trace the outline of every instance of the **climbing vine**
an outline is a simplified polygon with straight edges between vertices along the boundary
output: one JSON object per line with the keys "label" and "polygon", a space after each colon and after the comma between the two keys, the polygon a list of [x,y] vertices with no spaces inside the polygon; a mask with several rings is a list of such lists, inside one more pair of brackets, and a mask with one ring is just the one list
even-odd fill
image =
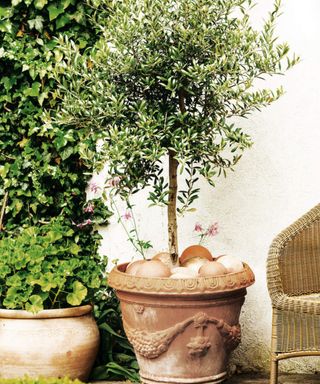
{"label": "climbing vine", "polygon": [[52,217],[61,216],[76,223],[82,222],[82,209],[85,199],[85,190],[91,171],[81,160],[80,147],[85,145],[89,148],[94,146],[94,137],[87,137],[85,130],[73,130],[62,127],[46,127],[41,120],[44,110],[54,110],[58,102],[56,95],[56,84],[52,74],[53,68],[63,57],[63,53],[58,47],[58,35],[62,34],[73,39],[81,51],[91,46],[99,36],[91,19],[95,17],[94,11],[89,2],[78,0],[14,0],[10,1],[4,0],[0,6],[0,66],[2,75],[0,85],[0,200],[6,205],[2,221],[3,229],[8,232],[24,224],[35,224],[41,221],[47,221]]}
{"label": "climbing vine", "polygon": [[[106,223],[110,213],[101,201],[97,200],[86,202],[86,190],[93,168],[82,160],[82,153],[93,153],[95,149],[96,137],[89,132],[86,127],[74,129],[68,127],[43,124],[43,113],[53,116],[59,103],[56,90],[56,80],[53,75],[54,67],[64,59],[64,53],[59,46],[59,39],[64,38],[71,39],[81,52],[89,50],[101,35],[96,23],[99,19],[100,0],[1,0],[0,5],[0,200],[0,238],[5,242],[13,238],[21,239],[32,227],[36,231],[44,231],[47,226],[51,228],[55,219],[68,228],[66,237],[60,240],[63,245],[73,244],[73,250],[93,259],[97,258],[100,236],[93,225]],[[124,337],[120,321],[113,321],[112,328],[106,324],[111,311],[114,319],[119,319],[119,312],[113,292],[109,289],[95,297],[95,313],[103,336],[101,353],[99,354],[94,376],[113,379],[132,378],[137,370],[134,355]],[[105,340],[109,340],[107,352]],[[114,304],[110,310],[110,299]]]}

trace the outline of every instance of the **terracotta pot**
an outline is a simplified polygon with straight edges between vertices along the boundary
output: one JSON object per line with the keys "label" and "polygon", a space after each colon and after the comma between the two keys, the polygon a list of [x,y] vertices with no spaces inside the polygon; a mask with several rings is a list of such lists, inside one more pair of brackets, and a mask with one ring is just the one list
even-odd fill
{"label": "terracotta pot", "polygon": [[91,305],[62,309],[44,310],[35,315],[23,310],[12,310],[0,309],[0,378],[14,378],[26,375],[33,377],[43,376],[48,377],[60,377],[67,376],[85,381],[89,375],[96,357],[99,345],[99,331],[92,314],[92,309]]}
{"label": "terracotta pot", "polygon": [[181,279],[136,277],[124,273],[127,264],[122,264],[111,271],[109,278],[109,285],[116,289],[121,305],[124,327],[128,338],[134,347],[140,368],[140,374],[142,382],[147,384],[156,383],[193,383],[221,383],[226,377],[226,365],[229,354],[240,343],[241,335],[239,321],[240,312],[246,292],[246,288],[254,283],[254,275],[248,265],[244,265],[244,271],[221,276]]}

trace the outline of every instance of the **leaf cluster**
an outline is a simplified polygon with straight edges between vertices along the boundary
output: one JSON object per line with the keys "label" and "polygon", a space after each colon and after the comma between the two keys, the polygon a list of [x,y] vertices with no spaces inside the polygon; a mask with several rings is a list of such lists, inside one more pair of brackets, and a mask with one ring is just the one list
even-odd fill
{"label": "leaf cluster", "polygon": [[100,349],[96,363],[91,375],[91,380],[130,380],[130,382],[139,382],[139,369],[134,352],[133,348],[127,340],[123,327],[120,307],[119,302],[112,288],[108,288],[101,292],[101,298],[96,303],[94,307],[94,314],[98,324],[100,331],[101,338]]}
{"label": "leaf cluster", "polygon": [[[68,306],[80,301],[87,291],[82,303],[93,301],[99,306],[109,305],[102,296],[95,297],[103,284],[101,273],[104,268],[98,255],[100,236],[93,228],[93,224],[104,224],[111,214],[100,200],[86,201],[86,185],[92,173],[92,162],[83,161],[94,156],[96,141],[94,134],[85,129],[43,123],[44,110],[53,116],[59,102],[56,79],[53,75],[56,65],[64,59],[64,53],[59,44],[59,35],[70,38],[81,53],[91,47],[100,36],[100,31],[95,24],[99,19],[99,0],[2,0],[0,6],[0,207],[1,209],[6,192],[8,197],[0,240],[1,257],[0,298],[1,307],[25,308],[34,311],[44,308]],[[26,379],[2,380],[3,384],[69,384],[73,381],[66,379]],[[111,344],[117,353],[126,352],[113,340]],[[94,213],[83,211],[90,203],[94,205]],[[119,369],[119,375],[112,373],[112,378],[124,378]],[[120,330],[121,324],[114,324],[114,329]],[[116,360],[123,368],[127,364]],[[100,17],[107,17],[107,13],[103,12]],[[89,220],[91,224],[80,227]],[[107,364],[105,356],[99,356]],[[117,301],[112,291],[113,301]],[[116,315],[120,318],[119,308]],[[5,299],[8,306],[3,305]],[[103,321],[109,320],[104,316]]]}
{"label": "leaf cluster", "polygon": [[[53,76],[53,70],[57,63],[63,59],[63,52],[59,49],[57,38],[60,33],[73,39],[79,50],[83,51],[97,40],[99,34],[89,16],[94,17],[95,11],[89,2],[81,0],[3,0],[0,5],[0,69],[1,73],[0,86],[0,207],[6,192],[8,196],[8,202],[6,206],[4,225],[6,231],[11,231],[25,223],[32,225],[41,220],[46,220],[60,215],[76,222],[81,221],[82,207],[85,201],[85,187],[92,170],[83,163],[80,153],[87,148],[95,148],[95,140],[82,130],[71,130],[65,127],[49,127],[44,125],[42,118],[44,108],[54,113],[57,103],[56,81]],[[99,1],[92,1],[97,7]]]}
{"label": "leaf cluster", "polygon": [[35,313],[43,309],[63,308],[92,302],[97,291],[104,285],[104,273],[106,266],[106,259],[97,256],[97,249],[93,249],[91,243],[87,241],[87,237],[96,235],[81,233],[77,229],[65,224],[60,220],[53,219],[49,224],[27,227],[15,234],[4,237],[0,240],[0,307],[10,309],[23,309]]}
{"label": "leaf cluster", "polygon": [[60,74],[64,73],[59,90],[63,102],[57,121],[61,124],[79,127],[89,126],[93,132],[104,137],[103,154],[109,165],[111,176],[121,176],[121,194],[126,196],[148,186],[152,186],[151,203],[167,203],[168,185],[161,176],[164,158],[171,151],[179,163],[181,172],[187,168],[187,189],[180,191],[181,213],[198,197],[194,171],[214,185],[214,178],[223,175],[237,163],[245,149],[251,146],[252,140],[236,118],[244,118],[277,100],[283,93],[282,87],[274,90],[257,87],[257,81],[275,74],[281,74],[297,62],[297,58],[288,56],[288,44],[278,42],[275,33],[275,25],[280,12],[280,2],[276,0],[273,9],[260,30],[256,30],[251,23],[252,0],[180,0],[130,0],[108,1],[104,0],[104,10],[110,17],[100,19],[101,38],[89,56],[82,55],[74,44],[68,40],[60,43],[66,58],[60,62]]}

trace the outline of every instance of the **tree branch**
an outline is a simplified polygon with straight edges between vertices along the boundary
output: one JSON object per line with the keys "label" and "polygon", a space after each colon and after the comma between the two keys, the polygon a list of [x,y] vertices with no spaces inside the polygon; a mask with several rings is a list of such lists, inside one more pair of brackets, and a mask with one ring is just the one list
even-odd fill
{"label": "tree branch", "polygon": [[3,223],[4,218],[5,214],[5,210],[7,203],[8,196],[8,192],[5,192],[5,194],[3,200],[0,216],[0,232],[3,231],[4,228]]}

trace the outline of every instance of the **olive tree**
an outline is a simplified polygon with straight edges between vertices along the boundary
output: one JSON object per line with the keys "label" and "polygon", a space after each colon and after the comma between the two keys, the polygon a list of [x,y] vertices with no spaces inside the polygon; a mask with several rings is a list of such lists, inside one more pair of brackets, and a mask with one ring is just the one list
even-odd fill
{"label": "olive tree", "polygon": [[[280,2],[276,0],[272,10],[259,31],[253,27],[251,14],[254,3],[250,0],[104,0],[106,17],[99,17],[102,37],[91,52],[81,56],[71,41],[63,41],[67,58],[58,69],[64,72],[64,80],[60,85],[60,95],[63,99],[62,107],[56,121],[64,124],[87,128],[87,135],[94,134],[104,140],[100,151],[94,154],[83,147],[83,158],[88,161],[95,161],[98,166],[106,161],[109,166],[110,177],[117,177],[119,181],[118,191],[124,198],[146,187],[151,187],[149,198],[153,204],[167,204],[168,230],[169,251],[174,262],[178,257],[177,212],[184,213],[198,196],[197,182],[200,175],[213,185],[216,177],[223,175],[237,163],[244,149],[250,147],[252,143],[250,136],[241,126],[241,119],[277,100],[283,93],[282,88],[272,90],[261,87],[261,80],[270,75],[281,74],[299,60],[296,56],[288,57],[289,48],[287,44],[278,42],[275,33],[275,25],[280,13]],[[164,160],[169,162],[167,179],[163,172]],[[184,178],[183,187],[178,188],[178,177]]]}

